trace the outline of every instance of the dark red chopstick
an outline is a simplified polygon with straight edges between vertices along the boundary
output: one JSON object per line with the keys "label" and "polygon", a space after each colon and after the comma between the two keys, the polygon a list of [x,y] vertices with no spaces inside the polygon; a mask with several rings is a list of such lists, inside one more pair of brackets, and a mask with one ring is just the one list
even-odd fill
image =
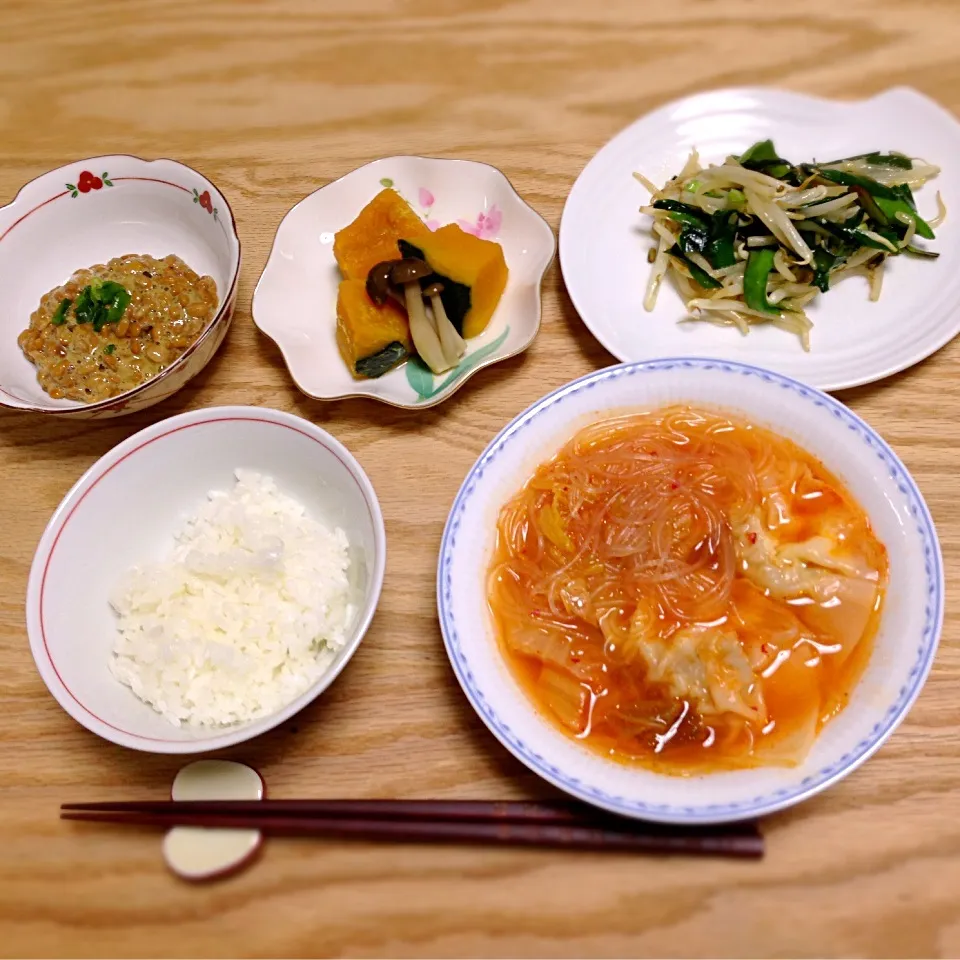
{"label": "dark red chopstick", "polygon": [[763,839],[755,825],[713,828],[675,828],[629,822],[619,826],[613,823],[592,825],[525,823],[514,821],[440,821],[313,817],[232,815],[168,813],[132,813],[81,810],[61,812],[62,819],[104,823],[117,823],[145,827],[194,826],[208,828],[255,829],[273,835],[382,840],[400,842],[467,843],[559,848],[573,850],[676,853],[754,858],[763,856]]}
{"label": "dark red chopstick", "polygon": [[517,802],[406,800],[371,800],[167,801],[142,801],[63,804],[62,819],[152,827],[183,826],[254,829],[276,835],[366,839],[405,842],[473,843],[551,847],[582,850],[610,850],[757,857],[763,856],[763,839],[755,822],[706,827],[677,827],[640,822],[619,817],[573,802]]}
{"label": "dark red chopstick", "polygon": [[527,802],[523,801],[413,800],[365,799],[331,800],[271,800],[260,801],[209,800],[205,801],[124,801],[69,803],[61,805],[61,811],[85,811],[189,815],[194,814],[210,814],[226,816],[247,816],[279,815],[287,817],[309,817],[470,822],[520,822],[550,824],[583,824],[611,820],[611,815],[572,801]]}

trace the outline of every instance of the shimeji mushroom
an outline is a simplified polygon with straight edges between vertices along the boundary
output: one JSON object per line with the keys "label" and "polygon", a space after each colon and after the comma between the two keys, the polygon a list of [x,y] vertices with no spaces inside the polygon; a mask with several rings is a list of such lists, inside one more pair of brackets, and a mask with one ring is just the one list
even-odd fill
{"label": "shimeji mushroom", "polygon": [[[466,344],[447,315],[440,295],[444,290],[442,282],[434,280],[421,289],[421,281],[433,274],[432,268],[421,258],[409,257],[401,259],[382,261],[374,265],[367,274],[366,292],[375,304],[383,305],[391,296],[406,308],[410,325],[410,332],[417,352],[434,373],[441,373],[456,365],[466,351]],[[429,311],[423,302],[429,300]]]}
{"label": "shimeji mushroom", "polygon": [[406,258],[394,262],[390,272],[390,283],[402,289],[410,326],[411,337],[418,353],[433,373],[441,373],[455,365],[456,360],[449,361],[441,345],[437,329],[427,316],[419,280],[433,272],[424,261],[412,258]]}
{"label": "shimeji mushroom", "polygon": [[404,296],[391,285],[391,272],[399,260],[395,259],[378,262],[372,267],[368,273],[366,281],[366,291],[371,300],[378,306],[382,306],[391,297],[402,306],[405,306]]}
{"label": "shimeji mushroom", "polygon": [[443,290],[443,285],[439,282],[434,281],[426,285],[422,290],[422,295],[429,300],[441,346],[445,355],[451,366],[456,364],[466,351],[466,343],[447,316],[440,295]]}

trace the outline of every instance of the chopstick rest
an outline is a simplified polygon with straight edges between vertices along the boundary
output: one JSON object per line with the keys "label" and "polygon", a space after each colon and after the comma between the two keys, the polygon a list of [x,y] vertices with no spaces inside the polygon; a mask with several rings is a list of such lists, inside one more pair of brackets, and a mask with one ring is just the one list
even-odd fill
{"label": "chopstick rest", "polygon": [[[223,829],[189,826],[174,826],[165,833],[162,850],[165,862],[172,872],[187,880],[199,881],[234,873],[245,866],[259,850],[262,842],[262,831],[247,828]],[[174,779],[171,795],[173,801],[204,800],[238,800],[261,801],[264,794],[264,782],[256,770],[238,762],[218,760],[201,760],[189,764],[181,769]]]}

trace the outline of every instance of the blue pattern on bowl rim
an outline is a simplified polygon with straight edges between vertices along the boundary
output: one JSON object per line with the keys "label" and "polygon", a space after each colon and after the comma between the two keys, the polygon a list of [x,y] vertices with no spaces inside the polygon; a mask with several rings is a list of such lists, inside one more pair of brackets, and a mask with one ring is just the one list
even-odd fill
{"label": "blue pattern on bowl rim", "polygon": [[[944,615],[944,582],[941,553],[933,522],[922,496],[901,461],[885,441],[858,416],[834,398],[783,375],[746,364],[691,357],[620,364],[591,373],[552,392],[514,419],[493,439],[465,479],[451,509],[441,542],[437,579],[438,609],[446,650],[457,679],[479,715],[502,743],[534,772],[576,797],[625,816],[692,824],[751,818],[774,812],[817,793],[874,754],[901,721],[920,692],[934,659]],[[797,394],[805,401],[826,409],[864,443],[881,462],[906,500],[923,545],[926,591],[924,625],[913,666],[893,705],[856,746],[831,764],[790,787],[782,788],[738,802],[686,805],[646,803],[610,793],[567,774],[530,747],[499,716],[477,685],[461,647],[460,635],[452,612],[450,567],[461,519],[484,469],[547,408],[606,380],[676,369],[711,371],[756,378]]]}

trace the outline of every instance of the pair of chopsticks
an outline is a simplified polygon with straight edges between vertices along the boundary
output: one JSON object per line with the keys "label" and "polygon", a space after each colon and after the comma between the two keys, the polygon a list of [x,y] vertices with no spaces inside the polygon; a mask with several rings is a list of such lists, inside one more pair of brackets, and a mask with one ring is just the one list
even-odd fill
{"label": "pair of chopsticks", "polygon": [[762,857],[765,843],[755,822],[706,827],[675,827],[629,820],[569,802],[507,802],[368,799],[364,800],[160,801],[70,803],[61,805],[61,819],[153,827],[186,826],[208,828],[252,829],[273,835],[312,836],[407,842],[469,843],[589,850],[695,854],[752,858]]}

